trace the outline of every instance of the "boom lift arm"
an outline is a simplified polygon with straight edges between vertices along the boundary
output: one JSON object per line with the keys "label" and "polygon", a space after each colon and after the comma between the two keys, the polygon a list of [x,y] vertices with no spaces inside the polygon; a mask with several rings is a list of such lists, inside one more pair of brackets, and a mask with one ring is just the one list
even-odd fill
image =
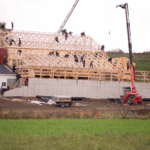
{"label": "boom lift arm", "polygon": [[79,1],[80,0],[76,0],[74,4],[66,17],[59,29],[58,32],[59,34],[61,32],[65,25],[72,13]]}
{"label": "boom lift arm", "polygon": [[126,90],[126,94],[125,95],[127,96],[124,96],[124,101],[128,101],[130,98],[130,102],[131,104],[131,100],[132,98],[132,102],[142,102],[143,100],[142,101],[141,96],[135,96],[138,95],[137,90],[136,90],[134,82],[135,78],[135,71],[133,63],[132,47],[131,35],[130,24],[129,14],[128,3],[124,3],[126,4],[118,5],[115,7],[120,7],[124,9],[125,9],[126,19],[127,31],[128,37],[128,41],[129,55],[130,61],[131,77],[132,87],[132,91]]}

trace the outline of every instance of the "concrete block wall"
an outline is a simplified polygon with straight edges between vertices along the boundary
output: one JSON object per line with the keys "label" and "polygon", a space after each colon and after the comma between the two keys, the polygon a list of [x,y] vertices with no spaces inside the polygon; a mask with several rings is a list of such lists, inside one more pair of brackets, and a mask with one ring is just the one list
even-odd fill
{"label": "concrete block wall", "polygon": [[[72,97],[84,97],[101,99],[104,98],[118,98],[123,94],[123,90],[122,87],[125,86],[131,86],[131,83],[129,82],[108,81],[98,81],[82,80],[78,80],[58,79],[44,79],[30,78],[28,87],[23,86],[25,87],[18,88],[5,92],[4,94],[5,98],[7,96],[25,96],[34,97],[37,95],[51,96],[54,95],[68,95]],[[141,95],[145,98],[150,98],[150,83],[135,83],[135,85],[139,94],[140,95]]]}

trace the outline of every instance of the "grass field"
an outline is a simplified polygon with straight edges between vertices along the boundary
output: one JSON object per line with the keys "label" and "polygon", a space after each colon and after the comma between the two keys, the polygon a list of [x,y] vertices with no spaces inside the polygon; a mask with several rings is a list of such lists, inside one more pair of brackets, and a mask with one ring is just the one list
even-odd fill
{"label": "grass field", "polygon": [[[133,61],[136,63],[135,70],[148,71],[150,71],[150,52],[146,53],[133,53]],[[115,58],[118,57],[125,57],[129,58],[129,53],[108,53],[108,56],[111,57]]]}
{"label": "grass field", "polygon": [[25,149],[45,149],[68,150],[70,149],[75,150],[86,149],[90,150],[97,149],[133,149],[131,150],[137,149],[141,150],[142,149],[150,149],[150,130],[149,126],[150,124],[150,120],[116,120],[118,119],[108,120],[78,119],[46,119],[40,120],[42,119],[35,120],[37,119],[31,120],[32,119],[24,120],[0,120],[0,149],[8,149],[6,150],[13,149],[18,150]]}

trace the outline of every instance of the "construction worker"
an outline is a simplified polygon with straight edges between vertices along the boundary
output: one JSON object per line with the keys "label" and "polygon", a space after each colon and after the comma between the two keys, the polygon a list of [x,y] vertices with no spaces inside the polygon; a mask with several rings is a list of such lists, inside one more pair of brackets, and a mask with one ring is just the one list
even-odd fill
{"label": "construction worker", "polygon": [[69,54],[65,54],[65,56],[63,57],[68,58],[69,56]]}
{"label": "construction worker", "polygon": [[19,37],[19,41],[18,46],[21,47],[21,39]]}
{"label": "construction worker", "polygon": [[47,55],[54,55],[54,50],[53,52],[51,52]]}
{"label": "construction worker", "polygon": [[77,55],[75,53],[74,58],[77,58]]}
{"label": "construction worker", "polygon": [[90,63],[90,69],[92,67],[93,69],[93,59]]}
{"label": "construction worker", "polygon": [[56,56],[59,56],[59,54],[56,50]]}
{"label": "construction worker", "polygon": [[10,90],[9,86],[7,84],[7,91]]}
{"label": "construction worker", "polygon": [[83,62],[84,57],[84,53],[81,57],[80,63],[81,62]]}
{"label": "construction worker", "polygon": [[13,22],[11,22],[12,28],[13,31],[14,26]]}
{"label": "construction worker", "polygon": [[68,31],[65,29],[60,32],[62,32],[62,36],[63,35]]}
{"label": "construction worker", "polygon": [[5,29],[5,25],[3,24],[2,23],[1,29]]}
{"label": "construction worker", "polygon": [[22,50],[18,50],[17,54],[18,52],[19,54],[20,56],[22,52]]}
{"label": "construction worker", "polygon": [[127,63],[127,70],[129,70],[129,61],[127,61],[126,65]]}
{"label": "construction worker", "polygon": [[17,66],[13,65],[13,74],[15,72],[16,68],[15,67]]}
{"label": "construction worker", "polygon": [[101,51],[104,51],[105,46],[103,44],[101,47]]}
{"label": "construction worker", "polygon": [[95,56],[96,58],[98,55],[98,53],[96,53]]}
{"label": "construction worker", "polygon": [[3,64],[5,65],[7,61],[5,55],[3,59]]}
{"label": "construction worker", "polygon": [[78,62],[78,58],[76,57],[74,61],[77,63]]}
{"label": "construction worker", "polygon": [[58,42],[59,42],[58,37],[55,37],[55,41]]}
{"label": "construction worker", "polygon": [[109,61],[112,63],[112,57],[109,57],[108,60]]}
{"label": "construction worker", "polygon": [[9,39],[10,45],[11,47],[12,43],[13,41],[15,44],[16,45],[15,41],[13,39]]}
{"label": "construction worker", "polygon": [[69,33],[65,32],[65,40],[67,40],[68,36],[68,34]]}
{"label": "construction worker", "polygon": [[85,37],[85,32],[82,32],[81,35],[83,37]]}
{"label": "construction worker", "polygon": [[16,80],[18,81],[21,77],[21,75],[17,73]]}
{"label": "construction worker", "polygon": [[83,60],[83,67],[85,67],[85,60]]}
{"label": "construction worker", "polygon": [[69,35],[72,35],[73,32],[72,33],[70,30]]}
{"label": "construction worker", "polygon": [[1,87],[1,95],[3,95],[4,90],[2,86]]}

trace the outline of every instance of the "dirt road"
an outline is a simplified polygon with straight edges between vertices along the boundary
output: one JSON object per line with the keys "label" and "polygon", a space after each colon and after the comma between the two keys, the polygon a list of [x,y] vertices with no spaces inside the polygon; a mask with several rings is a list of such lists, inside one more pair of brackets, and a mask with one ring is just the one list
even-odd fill
{"label": "dirt road", "polygon": [[[78,101],[74,100],[75,106],[70,108],[71,107],[66,107],[62,108],[60,107],[56,107],[52,105],[45,104],[39,105],[30,103],[25,100],[40,100],[36,98],[16,98],[20,101],[12,101],[14,98],[1,98],[0,101],[0,109],[3,110],[23,111],[27,111],[30,110],[37,113],[51,112],[54,113],[64,113],[68,114],[81,113],[97,113],[108,114],[117,113],[121,112],[118,110],[122,110],[121,104],[117,103],[118,104],[113,104],[113,102],[108,100],[104,99],[97,100],[93,99],[82,101]],[[148,106],[144,103],[140,105],[124,106],[130,108],[130,110],[136,110],[149,109],[150,111],[150,106]]]}

